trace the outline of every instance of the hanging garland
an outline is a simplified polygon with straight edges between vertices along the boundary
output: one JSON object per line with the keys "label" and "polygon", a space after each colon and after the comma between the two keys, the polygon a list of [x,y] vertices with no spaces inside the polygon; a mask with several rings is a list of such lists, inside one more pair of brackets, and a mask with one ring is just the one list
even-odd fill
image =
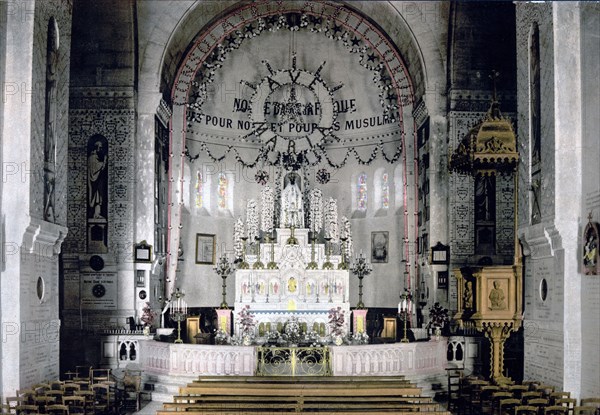
{"label": "hanging garland", "polygon": [[[196,75],[191,82],[193,88],[187,103],[175,102],[174,105],[187,105],[188,109],[187,114],[188,128],[195,123],[201,123],[204,117],[203,106],[208,96],[208,85],[214,82],[216,71],[221,68],[231,52],[239,48],[244,40],[256,37],[265,31],[274,32],[285,29],[293,32],[305,28],[315,33],[321,33],[329,39],[342,42],[348,52],[358,54],[358,63],[373,73],[373,82],[379,90],[379,101],[382,107],[384,118],[396,123],[400,104],[412,103],[412,95],[398,96],[397,90],[410,91],[409,80],[402,78],[395,84],[383,60],[391,52],[389,48],[379,57],[376,50],[378,45],[368,45],[363,36],[349,31],[334,20],[336,16],[316,15],[291,11],[260,18],[228,34],[205,59],[199,68],[200,57],[188,60],[183,71],[186,75]],[[345,166],[351,154],[359,164],[367,165],[373,162],[379,151],[388,163],[394,163],[399,159],[402,149],[399,145],[392,157],[384,151],[382,143],[377,144],[368,158],[362,159],[354,148],[348,148],[342,162],[336,163],[330,159],[323,142],[328,137],[339,140],[330,129],[324,132],[323,141],[314,145],[310,152],[314,161],[309,163],[308,150],[299,153],[275,152],[273,158],[274,146],[264,145],[256,158],[252,161],[243,159],[237,149],[230,144],[222,157],[215,157],[208,148],[207,142],[198,140],[201,146],[201,150],[206,152],[213,162],[221,162],[233,149],[236,161],[246,168],[254,168],[262,161],[294,171],[304,165],[315,166],[321,163],[324,156],[330,167],[337,169]],[[323,65],[315,73],[317,79],[321,80],[319,73]],[[330,96],[339,87],[329,90]],[[266,63],[271,73],[274,73],[273,69]],[[246,82],[251,88],[257,86]]]}

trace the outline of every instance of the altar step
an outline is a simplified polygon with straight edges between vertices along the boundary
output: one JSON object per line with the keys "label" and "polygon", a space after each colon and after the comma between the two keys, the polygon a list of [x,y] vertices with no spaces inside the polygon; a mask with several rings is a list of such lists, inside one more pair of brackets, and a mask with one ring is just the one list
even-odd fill
{"label": "altar step", "polygon": [[173,415],[182,411],[189,415],[230,415],[244,413],[255,415],[278,414],[300,414],[304,413],[345,415],[350,414],[381,415],[407,414],[436,415],[450,415],[430,397],[421,395],[421,389],[402,376],[364,377],[360,376],[336,377],[279,377],[215,376],[196,379],[179,388],[178,392],[171,398],[172,402],[165,402],[156,415]]}

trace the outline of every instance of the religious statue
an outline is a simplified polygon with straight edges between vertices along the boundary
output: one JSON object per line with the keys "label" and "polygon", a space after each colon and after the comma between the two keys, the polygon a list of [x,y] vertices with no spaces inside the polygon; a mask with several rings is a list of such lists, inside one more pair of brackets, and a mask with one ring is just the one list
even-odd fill
{"label": "religious statue", "polygon": [[286,175],[284,181],[284,189],[281,195],[280,227],[287,227],[304,228],[304,207],[300,185],[300,176],[296,173],[291,172]]}
{"label": "religious statue", "polygon": [[504,292],[500,287],[500,282],[496,280],[493,283],[494,288],[490,292],[489,297],[490,303],[489,308],[492,310],[506,310],[505,296]]}
{"label": "religious statue", "polygon": [[473,307],[473,301],[472,282],[468,280],[465,284],[465,288],[463,297],[464,309],[472,309]]}
{"label": "religious statue", "polygon": [[288,281],[288,292],[293,293],[295,293],[297,288],[297,282],[295,278],[293,277],[291,277]]}
{"label": "religious statue", "polygon": [[101,215],[105,194],[105,181],[106,177],[105,173],[107,165],[107,157],[104,150],[103,140],[99,137],[94,141],[93,146],[88,156],[88,207],[92,214],[88,216],[94,219],[106,219]]}

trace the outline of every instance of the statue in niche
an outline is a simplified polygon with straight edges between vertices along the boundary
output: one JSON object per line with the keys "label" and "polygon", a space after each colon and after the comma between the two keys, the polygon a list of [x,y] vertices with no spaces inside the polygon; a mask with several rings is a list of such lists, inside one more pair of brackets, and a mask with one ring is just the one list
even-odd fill
{"label": "statue in niche", "polygon": [[284,188],[281,195],[280,227],[287,227],[304,228],[304,207],[301,189],[301,177],[296,173],[287,173],[284,179]]}
{"label": "statue in niche", "polygon": [[490,310],[506,310],[505,296],[504,292],[500,286],[500,282],[496,279],[493,283],[493,287],[489,295],[490,304],[489,306]]}
{"label": "statue in niche", "polygon": [[463,296],[463,299],[464,309],[472,309],[473,307],[473,299],[472,282],[468,280],[465,284],[465,288]]}
{"label": "statue in niche", "polygon": [[46,68],[45,114],[44,136],[44,220],[51,222],[55,221],[54,199],[55,181],[55,160],[56,142],[55,144],[57,94],[56,90],[58,78],[57,63],[58,65],[59,35],[58,26],[56,20],[52,17],[48,22],[47,43]]}
{"label": "statue in niche", "polygon": [[295,278],[293,277],[291,277],[288,281],[288,292],[293,293],[295,293],[297,288],[297,282]]}
{"label": "statue in niche", "polygon": [[108,162],[107,149],[107,143],[105,138],[101,136],[93,136],[88,144],[88,219],[102,219],[106,220],[107,202],[107,166]]}

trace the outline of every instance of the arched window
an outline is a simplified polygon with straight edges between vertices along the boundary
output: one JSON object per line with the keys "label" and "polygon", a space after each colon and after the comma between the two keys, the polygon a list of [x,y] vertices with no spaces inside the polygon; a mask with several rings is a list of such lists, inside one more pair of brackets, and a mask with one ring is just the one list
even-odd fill
{"label": "arched window", "polygon": [[395,192],[394,190],[395,198],[395,206],[396,212],[402,213],[404,210],[404,203],[403,168],[403,164],[398,164],[394,171],[394,178]]}
{"label": "arched window", "polygon": [[233,174],[229,173],[225,173],[221,172],[218,176],[217,187],[217,207],[219,211],[223,212],[227,211],[231,214],[233,214],[233,189],[234,183],[233,178]]}
{"label": "arched window", "polygon": [[196,177],[195,192],[195,206],[196,208],[200,208],[204,207],[203,202],[204,202],[203,195],[203,184],[204,186],[202,173],[201,171],[197,171]]}
{"label": "arched window", "polygon": [[388,209],[390,203],[389,194],[389,190],[388,173],[384,171],[381,175],[380,178],[379,189],[380,187],[380,209]]}
{"label": "arched window", "polygon": [[357,209],[361,211],[367,211],[367,173],[362,173],[358,176],[357,185]]}

